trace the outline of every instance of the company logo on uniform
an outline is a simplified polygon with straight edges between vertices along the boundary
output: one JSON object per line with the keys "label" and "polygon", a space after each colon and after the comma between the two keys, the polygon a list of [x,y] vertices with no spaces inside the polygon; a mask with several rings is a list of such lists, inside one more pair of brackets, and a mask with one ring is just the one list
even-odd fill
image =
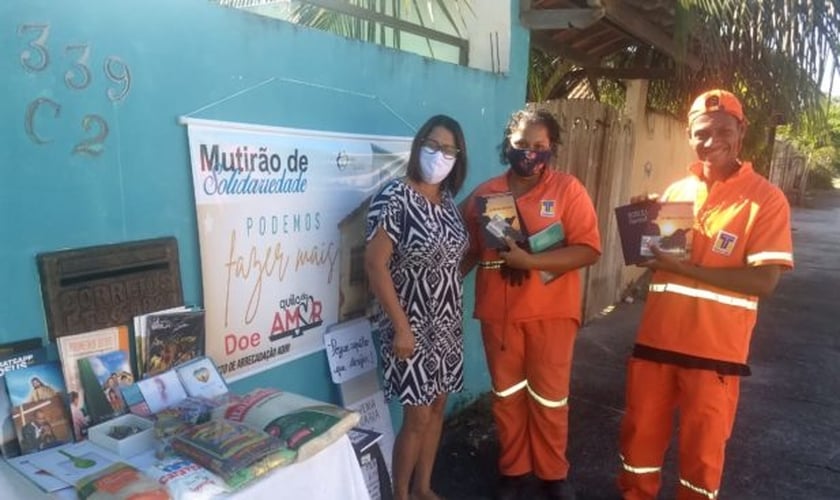
{"label": "company logo on uniform", "polygon": [[727,256],[731,255],[737,240],[737,236],[725,231],[720,231],[717,236],[712,249],[713,252]]}
{"label": "company logo on uniform", "polygon": [[545,217],[551,217],[555,216],[555,200],[541,200],[540,207],[540,216]]}

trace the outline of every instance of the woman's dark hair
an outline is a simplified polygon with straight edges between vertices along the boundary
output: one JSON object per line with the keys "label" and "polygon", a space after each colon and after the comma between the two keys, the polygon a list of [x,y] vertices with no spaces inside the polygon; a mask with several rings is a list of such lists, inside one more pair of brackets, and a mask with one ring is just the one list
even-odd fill
{"label": "woman's dark hair", "polygon": [[432,117],[420,127],[413,140],[407,167],[407,176],[417,182],[421,182],[419,155],[422,145],[434,128],[443,127],[454,135],[455,146],[459,151],[456,156],[453,169],[441,183],[441,187],[446,189],[454,196],[459,192],[466,178],[468,160],[465,140],[461,127],[457,121],[447,115],[437,115]]}
{"label": "woman's dark hair", "polygon": [[550,148],[552,156],[556,156],[558,148],[560,144],[560,126],[556,119],[549,111],[543,110],[524,110],[514,111],[505,129],[503,139],[500,145],[500,159],[503,164],[508,164],[507,154],[514,147],[510,142],[510,137],[516,130],[523,130],[530,125],[541,125],[546,128],[550,144]]}

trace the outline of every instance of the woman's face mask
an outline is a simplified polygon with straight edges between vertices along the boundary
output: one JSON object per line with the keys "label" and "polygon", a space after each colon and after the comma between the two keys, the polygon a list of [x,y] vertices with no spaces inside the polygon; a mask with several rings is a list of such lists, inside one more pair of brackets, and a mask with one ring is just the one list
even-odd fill
{"label": "woman's face mask", "polygon": [[507,158],[514,173],[521,177],[532,177],[530,176],[541,174],[550,160],[552,154],[550,150],[537,151],[528,149],[519,149],[511,147],[507,153]]}
{"label": "woman's face mask", "polygon": [[420,173],[423,182],[434,185],[439,184],[447,177],[454,167],[455,162],[455,158],[446,158],[441,150],[433,151],[425,147],[420,149],[419,159]]}

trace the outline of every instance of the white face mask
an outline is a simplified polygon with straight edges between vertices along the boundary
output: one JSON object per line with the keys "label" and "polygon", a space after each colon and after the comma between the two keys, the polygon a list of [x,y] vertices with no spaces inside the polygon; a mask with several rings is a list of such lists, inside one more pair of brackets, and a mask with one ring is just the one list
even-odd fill
{"label": "white face mask", "polygon": [[444,157],[442,151],[431,152],[421,147],[419,157],[420,175],[423,182],[435,185],[441,183],[449,174],[454,166],[455,158],[449,159]]}

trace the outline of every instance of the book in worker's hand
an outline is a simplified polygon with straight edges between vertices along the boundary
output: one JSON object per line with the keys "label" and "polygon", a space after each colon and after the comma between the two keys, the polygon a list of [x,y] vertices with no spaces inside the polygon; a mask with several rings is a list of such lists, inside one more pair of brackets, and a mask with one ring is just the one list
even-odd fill
{"label": "book in worker's hand", "polygon": [[508,192],[475,197],[478,210],[479,224],[481,228],[484,245],[489,248],[504,250],[509,248],[505,238],[510,238],[516,241],[524,241],[525,239],[520,229],[520,224],[515,202],[513,195]]}
{"label": "book in worker's hand", "polygon": [[615,212],[624,258],[626,265],[639,264],[654,257],[650,247],[655,246],[666,253],[680,257],[686,256],[690,252],[692,240],[692,230],[694,223],[693,202],[662,202],[646,200],[615,208]]}
{"label": "book in worker's hand", "polygon": [[[539,253],[565,246],[565,233],[561,222],[555,222],[540,231],[528,237],[528,244],[529,248],[532,253]],[[539,272],[542,283],[549,283],[560,275],[547,271],[542,270]]]}

